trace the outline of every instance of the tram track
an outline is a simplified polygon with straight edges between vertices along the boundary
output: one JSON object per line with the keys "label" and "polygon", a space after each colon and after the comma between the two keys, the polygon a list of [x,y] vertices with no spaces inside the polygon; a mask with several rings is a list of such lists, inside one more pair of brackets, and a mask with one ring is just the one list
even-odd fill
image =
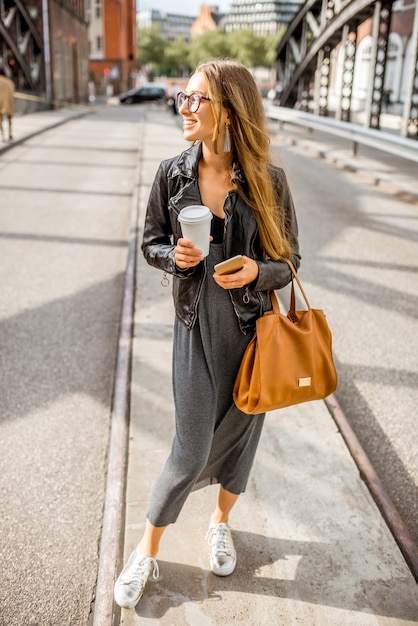
{"label": "tram track", "polygon": [[344,413],[334,394],[324,400],[324,401],[342,436],[346,445],[356,464],[360,474],[384,518],[402,553],[413,575],[418,583],[418,550],[406,525],[382,483],[352,427],[349,420]]}
{"label": "tram track", "polygon": [[[111,417],[111,425],[108,449],[108,459],[102,532],[100,544],[98,573],[93,614],[93,626],[100,626],[113,623],[113,610],[120,611],[113,601],[113,588],[116,569],[123,553],[125,500],[128,457],[130,396],[132,349],[132,338],[134,322],[135,289],[138,240],[139,192],[141,182],[142,146],[140,140],[138,148],[138,160],[134,178],[134,185],[131,203],[128,250],[123,297],[114,383]],[[143,135],[144,122],[139,136]]]}

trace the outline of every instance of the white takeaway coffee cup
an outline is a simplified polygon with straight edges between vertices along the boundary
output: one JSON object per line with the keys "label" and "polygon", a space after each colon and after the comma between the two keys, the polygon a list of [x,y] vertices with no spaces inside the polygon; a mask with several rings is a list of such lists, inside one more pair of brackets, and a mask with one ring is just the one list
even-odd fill
{"label": "white takeaway coffee cup", "polygon": [[209,254],[210,236],[212,213],[209,208],[203,205],[191,205],[184,208],[180,211],[178,219],[181,225],[183,237],[188,240],[193,242],[195,246],[198,250],[201,250],[204,257]]}

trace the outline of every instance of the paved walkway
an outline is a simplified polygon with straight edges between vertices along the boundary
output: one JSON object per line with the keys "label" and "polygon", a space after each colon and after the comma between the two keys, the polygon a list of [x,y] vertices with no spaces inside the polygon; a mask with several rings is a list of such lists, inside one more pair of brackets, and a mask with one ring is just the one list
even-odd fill
{"label": "paved walkway", "polygon": [[[71,120],[94,112],[94,108],[86,106],[68,109],[63,109],[48,111],[44,111],[23,115],[15,115],[12,128],[13,132],[13,141],[2,141],[0,136],[0,154],[5,151],[10,149],[14,146],[22,143],[31,137]],[[3,120],[3,127],[7,137],[8,132],[8,123]]]}
{"label": "paved walkway", "polygon": [[[193,493],[187,502],[177,524],[169,529],[164,537],[159,557],[160,579],[149,585],[136,611],[122,611],[120,625],[152,624],[164,626],[261,625],[345,626],[406,625],[418,624],[418,587],[363,481],[324,403],[316,402],[269,414],[247,491],[240,499],[231,519],[239,559],[236,573],[225,579],[214,576],[209,571],[207,548],[204,537],[217,490],[212,487]],[[170,289],[161,285],[161,273],[147,265],[139,253],[132,378],[131,423],[126,511],[125,560],[141,536],[147,503],[154,479],[167,455],[173,431],[173,407],[171,389],[171,353],[173,312]],[[177,120],[169,112],[149,108],[144,128],[141,160],[140,223],[141,227],[150,186],[160,160],[173,155],[185,147]],[[75,110],[30,115],[15,120],[16,141],[80,114]]]}

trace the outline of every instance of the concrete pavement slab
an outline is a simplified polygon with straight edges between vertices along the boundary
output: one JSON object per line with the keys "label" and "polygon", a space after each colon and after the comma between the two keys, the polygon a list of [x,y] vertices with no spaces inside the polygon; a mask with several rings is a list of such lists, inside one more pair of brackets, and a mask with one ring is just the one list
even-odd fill
{"label": "concrete pavement slab", "polygon": [[[159,556],[160,578],[155,583],[149,582],[145,593],[136,610],[123,610],[120,623],[126,626],[145,624],[181,626],[298,624],[324,626],[412,625],[418,623],[418,587],[400,551],[367,489],[324,403],[316,402],[269,413],[247,491],[240,499],[230,518],[239,559],[236,572],[228,578],[219,578],[210,573],[205,533],[217,493],[217,487],[209,487],[191,494],[176,524],[168,529],[163,539]],[[174,428],[174,414],[171,387],[171,355],[173,312],[170,289],[161,285],[162,273],[148,266],[139,253],[131,397],[131,420],[124,561],[129,555],[142,535],[147,504],[154,480],[168,453]],[[182,139],[177,120],[167,112],[150,110],[146,114],[142,153],[141,228],[150,185],[160,160],[175,155],[187,146]]]}

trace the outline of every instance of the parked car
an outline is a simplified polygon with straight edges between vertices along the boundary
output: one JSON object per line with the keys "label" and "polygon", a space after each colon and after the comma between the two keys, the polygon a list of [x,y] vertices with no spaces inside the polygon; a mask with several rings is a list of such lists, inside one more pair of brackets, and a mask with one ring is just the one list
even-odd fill
{"label": "parked car", "polygon": [[153,83],[149,83],[130,90],[119,95],[119,101],[123,104],[131,104],[150,101],[167,101],[170,96],[167,85]]}

